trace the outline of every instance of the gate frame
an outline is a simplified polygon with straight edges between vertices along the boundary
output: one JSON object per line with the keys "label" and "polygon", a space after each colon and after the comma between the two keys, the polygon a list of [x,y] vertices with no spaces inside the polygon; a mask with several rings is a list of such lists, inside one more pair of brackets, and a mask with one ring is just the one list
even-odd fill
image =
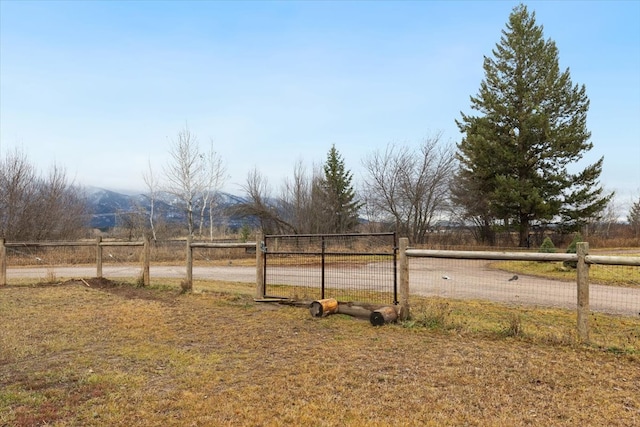
{"label": "gate frame", "polygon": [[[267,295],[267,274],[268,254],[277,255],[300,255],[321,256],[321,282],[320,286],[321,294],[321,298],[325,299],[325,257],[333,255],[350,256],[381,256],[392,257],[393,269],[393,305],[401,304],[398,297],[398,286],[399,282],[398,271],[399,254],[398,237],[396,232],[380,232],[378,233],[354,233],[332,234],[299,234],[277,235],[264,235],[257,239],[256,245],[257,249],[256,254],[258,275],[257,276],[257,297],[271,299],[288,299],[284,297]],[[326,238],[333,237],[374,237],[376,236],[393,236],[393,243],[391,248],[391,252],[384,253],[376,252],[326,252]],[[279,238],[313,238],[311,237],[321,238],[321,247],[320,252],[273,251],[268,251],[268,239]]]}

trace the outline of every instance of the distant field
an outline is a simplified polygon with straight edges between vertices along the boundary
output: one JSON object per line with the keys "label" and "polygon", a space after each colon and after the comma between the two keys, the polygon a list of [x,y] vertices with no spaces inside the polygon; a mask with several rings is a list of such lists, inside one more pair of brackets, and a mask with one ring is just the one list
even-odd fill
{"label": "distant field", "polygon": [[251,298],[254,286],[235,283],[196,282],[196,294],[180,295],[175,281],[149,290],[94,279],[49,286],[13,286],[0,288],[0,426],[166,426],[397,425],[401,426],[432,425],[589,425],[628,426],[640,424],[640,359],[636,319],[611,317],[593,317],[602,324],[594,338],[605,333],[615,345],[606,347],[577,345],[571,335],[555,327],[575,321],[568,312],[557,310],[510,310],[490,304],[413,298],[414,319],[403,324],[373,328],[368,322],[341,315],[320,319],[311,318],[307,309],[256,303]]}

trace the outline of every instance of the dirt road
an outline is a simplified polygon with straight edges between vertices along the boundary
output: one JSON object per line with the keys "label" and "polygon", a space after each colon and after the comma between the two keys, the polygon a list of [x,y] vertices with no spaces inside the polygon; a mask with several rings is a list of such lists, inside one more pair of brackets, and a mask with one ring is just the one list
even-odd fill
{"label": "dirt road", "polygon": [[[411,293],[424,296],[440,296],[450,298],[479,299],[510,303],[549,307],[559,307],[572,309],[576,308],[577,294],[575,282],[566,282],[521,275],[515,280],[510,280],[514,274],[488,268],[488,261],[476,260],[425,259],[410,262],[410,281]],[[595,285],[590,285],[590,308],[595,311],[634,316],[640,316],[640,289]],[[57,267],[53,268],[8,268],[7,273],[9,283],[15,278],[35,278],[40,280],[53,276],[59,279],[96,276],[96,267]],[[193,267],[193,279],[204,279],[255,283],[256,271],[254,267],[229,266],[212,266],[208,267]],[[306,283],[310,280],[309,275],[317,275],[319,283],[320,271],[312,272],[294,267],[280,267],[278,271],[279,283],[300,285],[302,274]],[[126,265],[103,266],[103,277],[112,279],[138,277],[141,273],[141,267]],[[182,278],[186,276],[186,269],[182,266],[151,266],[150,271],[151,278]],[[333,275],[332,286],[339,287],[345,285],[350,276],[343,278],[339,275]],[[363,270],[362,277],[367,278],[365,269],[377,267],[371,264],[358,267]],[[368,285],[374,290],[373,281]]]}

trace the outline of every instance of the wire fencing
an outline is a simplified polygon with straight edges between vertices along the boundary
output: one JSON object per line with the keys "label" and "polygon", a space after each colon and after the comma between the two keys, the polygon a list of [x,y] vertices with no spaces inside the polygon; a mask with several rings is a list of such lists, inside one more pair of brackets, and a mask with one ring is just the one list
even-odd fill
{"label": "wire fencing", "polygon": [[640,316],[640,266],[636,265],[615,265],[598,263],[597,257],[590,266],[589,278],[590,286],[590,298],[591,310],[600,312],[636,316]]}
{"label": "wire fencing", "polygon": [[300,300],[311,300],[327,298],[333,298],[343,301],[365,301],[370,303],[397,304],[396,243],[396,235],[392,233],[373,233],[367,234],[322,235],[300,235],[264,236],[264,296]]}
{"label": "wire fencing", "polygon": [[400,239],[400,254],[401,288],[410,284],[411,294],[427,297],[427,303],[422,302],[422,320],[428,323],[435,319],[441,323],[455,311],[457,325],[476,330],[495,327],[472,311],[491,313],[489,317],[500,317],[500,310],[508,314],[506,331],[510,334],[521,334],[524,318],[528,328],[535,330],[537,335],[549,335],[550,339],[571,342],[576,338],[584,342],[598,343],[606,347],[627,348],[637,351],[640,345],[640,257],[588,255],[588,243],[578,243],[577,254],[564,254],[504,252],[441,251],[408,248],[407,239]]}
{"label": "wire fencing", "polygon": [[[532,307],[551,307],[575,310],[577,306],[577,270],[558,261],[505,261],[447,258],[415,258],[411,257],[409,265],[411,280],[410,287],[412,293],[424,296],[436,296],[445,298],[489,300],[514,305],[524,305]],[[589,301],[591,310],[605,313],[632,316],[637,316],[640,312],[640,266],[591,264],[589,272]],[[515,271],[531,270],[529,274],[515,273]]]}
{"label": "wire fencing", "polygon": [[[6,285],[10,279],[36,279],[40,282],[49,283],[57,282],[60,278],[85,277],[95,277],[102,278],[104,274],[111,278],[129,278],[133,276],[138,276],[142,284],[149,285],[149,241],[137,242],[103,241],[100,237],[93,241],[55,242],[6,242],[0,238],[0,285]],[[132,273],[131,264],[136,264],[140,266],[139,274]],[[13,267],[8,273],[7,264]]]}
{"label": "wire fencing", "polygon": [[[200,278],[255,283],[257,298],[274,297],[307,300],[326,298],[384,304],[398,304],[401,313],[408,313],[411,294],[411,317],[427,323],[455,317],[457,324],[476,331],[507,327],[510,333],[520,331],[522,326],[563,341],[588,340],[606,346],[640,349],[640,256],[588,255],[588,244],[577,254],[550,254],[525,252],[443,251],[408,248],[408,241],[401,238],[397,248],[395,235],[383,233],[370,235],[265,236],[264,241],[255,243],[170,241],[158,242],[85,241],[75,242],[6,242],[0,238],[0,285],[28,280],[49,283],[75,277],[139,278],[141,284],[149,284],[149,263],[159,269],[168,268],[176,275],[159,277],[191,277],[194,266]],[[492,310],[492,321],[477,315],[484,310]],[[7,276],[7,265],[12,266]]]}
{"label": "wire fencing", "polygon": [[436,296],[444,298],[489,300],[509,304],[523,304],[569,308],[576,308],[576,290],[575,281],[557,283],[533,277],[492,269],[490,261],[482,260],[427,258],[411,258],[409,262],[410,285],[411,293],[424,296]]}
{"label": "wire fencing", "polygon": [[[0,238],[0,285],[20,281],[36,279],[39,283],[53,283],[62,278],[79,277],[92,277],[116,279],[128,279],[135,277],[142,284],[149,284],[150,264],[154,265],[155,271],[170,269],[169,277],[184,277],[192,266],[201,267],[243,265],[255,265],[255,243],[239,243],[232,241],[190,241],[183,239],[148,241],[150,240],[137,241],[104,240],[98,239],[69,242],[56,241],[48,242],[6,242]],[[187,252],[193,256],[191,263],[186,264]]]}

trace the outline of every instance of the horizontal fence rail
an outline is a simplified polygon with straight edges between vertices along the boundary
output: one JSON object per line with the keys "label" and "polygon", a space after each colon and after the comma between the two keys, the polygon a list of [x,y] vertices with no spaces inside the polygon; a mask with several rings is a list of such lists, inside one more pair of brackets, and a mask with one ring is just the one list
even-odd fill
{"label": "horizontal fence rail", "polygon": [[192,242],[190,245],[191,248],[213,248],[224,249],[243,248],[248,249],[255,248],[256,244],[254,242],[234,243],[217,242],[213,243],[203,242]]}
{"label": "horizontal fence rail", "polygon": [[631,266],[640,266],[640,257],[636,257],[628,256],[630,257],[614,256],[607,256],[585,255],[585,262],[588,264],[603,264],[608,265]]}
{"label": "horizontal fence rail", "polygon": [[491,260],[512,260],[535,261],[578,261],[578,254],[556,253],[537,253],[515,252],[500,252],[478,251],[458,251],[411,249],[407,249],[406,254],[409,257],[447,258],[454,259],[468,259]]}
{"label": "horizontal fence rail", "polygon": [[81,241],[74,242],[68,241],[70,242],[6,242],[4,247],[10,248],[33,247],[33,248],[44,247],[85,247],[90,246],[113,247],[129,247],[127,246],[139,247],[144,246],[144,242],[126,242],[104,241],[97,242]]}
{"label": "horizontal fence rail", "polygon": [[96,246],[96,242],[85,241],[69,242],[59,241],[61,242],[5,242],[4,246],[8,248],[31,247],[54,247],[77,246]]}
{"label": "horizontal fence rail", "polygon": [[[457,251],[413,249],[407,249],[406,255],[410,257],[444,258],[453,259],[503,260],[537,261],[544,262],[550,262],[554,261],[563,262],[577,262],[579,258],[577,254],[569,253],[538,253],[516,252],[465,251]],[[628,256],[630,257],[617,256],[591,255],[587,255],[583,258],[587,264],[600,264],[615,265],[640,266],[640,257]]]}

